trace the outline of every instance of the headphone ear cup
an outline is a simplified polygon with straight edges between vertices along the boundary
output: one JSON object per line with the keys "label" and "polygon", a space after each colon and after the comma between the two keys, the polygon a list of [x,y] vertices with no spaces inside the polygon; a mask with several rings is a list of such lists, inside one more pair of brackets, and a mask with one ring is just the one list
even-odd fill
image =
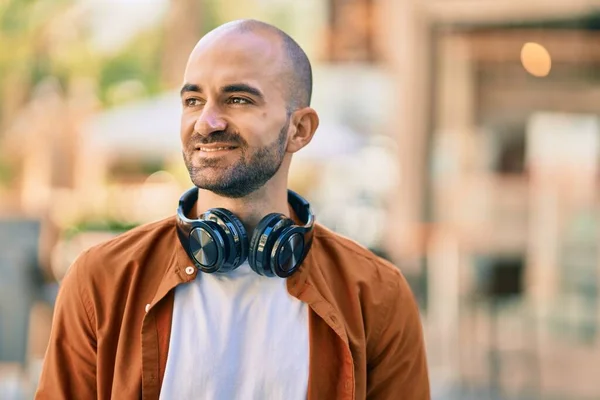
{"label": "headphone ear cup", "polygon": [[293,222],[283,214],[277,213],[270,213],[262,219],[254,230],[250,244],[248,257],[250,266],[254,271],[260,275],[271,277],[275,275],[270,266],[270,259],[272,248],[278,237],[277,233],[286,227],[291,225]]}
{"label": "headphone ear cup", "polygon": [[234,269],[246,261],[248,254],[248,235],[241,221],[231,212],[223,208],[215,208],[207,211],[200,217],[204,220],[212,221],[219,225],[225,232],[225,237],[228,243],[228,254],[224,255],[226,256],[224,272]]}
{"label": "headphone ear cup", "polygon": [[185,250],[198,269],[206,273],[212,273],[222,271],[225,261],[226,247],[224,230],[216,222],[210,221],[196,221],[188,230],[184,231],[178,229],[178,234]]}
{"label": "headphone ear cup", "polygon": [[306,237],[301,227],[295,225],[291,225],[278,232],[276,241],[272,246],[269,260],[270,264],[270,270],[276,275],[282,278],[287,278],[296,272],[304,259],[311,244],[306,242]]}

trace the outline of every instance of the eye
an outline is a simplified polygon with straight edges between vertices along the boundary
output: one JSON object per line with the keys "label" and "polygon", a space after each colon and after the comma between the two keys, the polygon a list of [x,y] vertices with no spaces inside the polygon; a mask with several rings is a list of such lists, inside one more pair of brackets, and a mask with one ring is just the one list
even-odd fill
{"label": "eye", "polygon": [[196,98],[188,98],[183,100],[184,104],[187,107],[193,107],[197,106],[202,105],[202,101],[200,99]]}
{"label": "eye", "polygon": [[229,99],[229,103],[232,104],[244,105],[251,104],[251,101],[245,98],[241,97],[232,97]]}

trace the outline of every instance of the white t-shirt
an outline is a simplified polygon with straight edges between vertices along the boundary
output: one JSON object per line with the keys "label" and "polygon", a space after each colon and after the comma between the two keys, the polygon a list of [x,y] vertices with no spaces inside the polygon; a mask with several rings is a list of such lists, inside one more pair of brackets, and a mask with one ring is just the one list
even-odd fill
{"label": "white t-shirt", "polygon": [[168,358],[160,396],[161,400],[172,400],[196,399],[219,400],[283,399],[287,400],[306,399],[307,392],[309,361],[308,314],[307,305],[287,293],[286,279],[265,277],[255,274],[246,263],[228,274],[207,274],[199,273],[194,281],[176,287]]}

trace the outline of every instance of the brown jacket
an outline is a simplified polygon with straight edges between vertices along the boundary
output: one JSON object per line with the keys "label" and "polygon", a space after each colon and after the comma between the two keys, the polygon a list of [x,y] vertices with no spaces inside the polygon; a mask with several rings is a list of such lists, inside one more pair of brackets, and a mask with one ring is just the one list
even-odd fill
{"label": "brown jacket", "polygon": [[[56,304],[52,332],[38,389],[35,399],[158,399],[167,358],[175,286],[194,280],[197,272],[183,249],[177,237],[174,217],[142,226],[84,252],[70,268],[61,286]],[[430,398],[427,366],[419,312],[410,289],[398,269],[352,241],[334,233],[322,226],[316,224],[313,246],[298,272],[287,280],[288,293],[309,305],[310,363],[308,398],[313,400],[360,399],[426,400]]]}

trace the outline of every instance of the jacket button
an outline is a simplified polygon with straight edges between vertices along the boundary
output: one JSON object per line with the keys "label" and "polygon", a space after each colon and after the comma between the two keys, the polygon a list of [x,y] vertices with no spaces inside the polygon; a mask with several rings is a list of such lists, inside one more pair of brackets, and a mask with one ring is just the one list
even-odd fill
{"label": "jacket button", "polygon": [[193,274],[195,270],[194,267],[190,266],[189,266],[187,267],[186,267],[185,271],[187,275],[191,275]]}

